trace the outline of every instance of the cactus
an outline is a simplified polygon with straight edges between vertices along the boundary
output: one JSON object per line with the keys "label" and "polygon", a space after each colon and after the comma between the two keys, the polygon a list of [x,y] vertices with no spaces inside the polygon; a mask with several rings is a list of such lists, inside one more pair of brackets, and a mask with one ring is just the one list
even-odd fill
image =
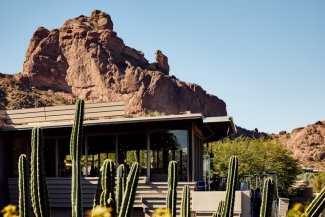
{"label": "cactus", "polygon": [[225,202],[224,201],[220,201],[218,205],[217,211],[214,213],[212,217],[221,217],[223,212]]}
{"label": "cactus", "polygon": [[100,197],[102,192],[101,181],[101,175],[99,175],[98,181],[95,194],[93,202],[92,216],[91,214],[92,217],[94,216],[94,211],[97,205],[98,207],[100,204]]}
{"label": "cactus", "polygon": [[124,164],[120,164],[117,170],[117,178],[116,195],[116,213],[119,213],[120,211],[121,206],[122,202],[123,196],[126,186],[127,173],[126,168]]}
{"label": "cactus", "polygon": [[265,179],[264,183],[262,197],[263,195],[262,202],[260,212],[260,217],[270,217],[272,212],[273,195],[273,191],[274,185],[272,179],[268,178],[266,179]]}
{"label": "cactus", "polygon": [[29,217],[30,215],[30,211],[29,204],[30,206],[29,197],[29,183],[28,179],[29,169],[29,165],[25,154],[21,154],[19,158],[18,166],[19,178],[19,216],[22,217]]}
{"label": "cactus", "polygon": [[181,209],[181,217],[189,217],[191,216],[190,207],[190,190],[188,185],[185,185],[183,188],[182,198]]}
{"label": "cactus", "polygon": [[101,173],[101,180],[102,192],[100,198],[100,203],[101,207],[108,207],[108,201],[110,198],[110,202],[109,206],[112,207],[113,207],[114,199],[113,201],[114,196],[115,180],[115,164],[112,160],[106,159],[103,164],[102,166]]}
{"label": "cactus", "polygon": [[31,195],[33,210],[36,217],[50,217],[50,211],[48,195],[46,181],[44,155],[44,147],[42,130],[36,127],[32,130],[31,153]]}
{"label": "cactus", "polygon": [[82,217],[83,215],[82,201],[81,184],[81,168],[80,164],[82,149],[82,133],[84,110],[84,100],[78,100],[76,104],[76,111],[74,123],[71,134],[70,143],[70,153],[72,161],[72,182],[71,197],[72,213],[72,217]]}
{"label": "cactus", "polygon": [[119,217],[130,217],[131,215],[131,210],[132,212],[135,196],[136,191],[139,178],[139,165],[136,161],[135,163],[133,163],[130,171],[127,178],[127,182],[125,191],[123,195],[123,198],[119,214]]}
{"label": "cactus", "polygon": [[323,188],[321,192],[319,194],[308,206],[305,211],[303,215],[303,217],[317,217],[321,214],[325,207],[325,188]]}
{"label": "cactus", "polygon": [[235,186],[237,181],[238,167],[238,159],[236,156],[232,156],[230,159],[228,171],[227,183],[226,196],[225,204],[223,212],[223,217],[232,217],[233,215],[234,206],[235,196]]}
{"label": "cactus", "polygon": [[169,162],[168,171],[168,183],[167,202],[167,208],[170,212],[172,217],[176,217],[176,211],[177,193],[177,184],[178,180],[177,171],[177,162],[175,161],[171,161]]}

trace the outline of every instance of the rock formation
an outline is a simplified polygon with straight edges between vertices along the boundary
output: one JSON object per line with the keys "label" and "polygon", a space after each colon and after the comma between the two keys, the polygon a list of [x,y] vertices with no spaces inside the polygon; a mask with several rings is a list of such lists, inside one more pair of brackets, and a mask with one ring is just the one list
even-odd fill
{"label": "rock formation", "polygon": [[169,114],[177,114],[185,111],[200,112],[207,116],[216,116],[227,115],[225,103],[215,96],[208,94],[198,85],[180,81],[173,76],[169,76],[168,58],[159,50],[156,51],[156,63],[149,63],[142,52],[127,46],[113,29],[113,23],[109,15],[96,9],[90,17],[82,16],[67,20],[60,29],[48,30],[42,27],[38,28],[31,39],[26,55],[22,73],[16,76],[20,82],[39,90],[59,92],[64,92],[84,99],[89,102],[99,102],[125,100],[127,114],[138,115],[154,112]]}
{"label": "rock formation", "polygon": [[304,167],[312,167],[316,169],[325,169],[325,121],[318,121],[318,122],[305,126],[307,127],[302,127],[294,129],[291,133],[289,133],[282,131],[276,136],[281,143],[286,147],[293,152],[293,157],[300,161]]}

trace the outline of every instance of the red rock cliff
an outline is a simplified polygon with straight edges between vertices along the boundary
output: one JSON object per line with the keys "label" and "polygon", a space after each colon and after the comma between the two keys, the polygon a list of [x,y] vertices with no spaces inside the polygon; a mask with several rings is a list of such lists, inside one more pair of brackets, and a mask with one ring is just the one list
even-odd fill
{"label": "red rock cliff", "polygon": [[218,116],[227,115],[225,103],[217,97],[206,93],[200,86],[178,80],[173,76],[169,76],[168,58],[159,50],[156,51],[156,63],[149,63],[142,52],[126,46],[122,40],[113,29],[113,23],[109,15],[96,9],[90,17],[82,16],[67,20],[60,29],[47,30],[41,26],[34,34],[27,51],[22,74],[19,78],[37,89],[58,91],[72,94],[89,102],[97,102],[121,100],[126,101],[126,109],[128,114],[143,114],[153,112],[159,112],[167,114],[177,114],[184,111],[200,112],[207,116]]}

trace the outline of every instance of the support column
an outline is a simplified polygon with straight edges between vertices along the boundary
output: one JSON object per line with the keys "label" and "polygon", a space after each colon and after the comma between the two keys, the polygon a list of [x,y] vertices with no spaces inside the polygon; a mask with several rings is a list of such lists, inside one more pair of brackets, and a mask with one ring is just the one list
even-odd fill
{"label": "support column", "polygon": [[146,158],[147,164],[147,170],[146,174],[147,176],[147,180],[150,181],[150,171],[151,165],[150,156],[151,158],[150,153],[150,132],[148,131],[146,136],[146,140],[147,156],[147,160]]}
{"label": "support column", "polygon": [[118,134],[116,134],[115,137],[115,163],[118,167],[119,166],[118,163],[119,162],[118,159]]}
{"label": "support column", "polygon": [[4,207],[4,206],[9,204],[9,200],[8,183],[7,167],[6,163],[8,163],[6,159],[7,148],[3,142],[3,136],[2,127],[0,127],[0,199],[0,208]]}
{"label": "support column", "polygon": [[88,137],[86,134],[85,139],[85,175],[87,178],[89,174],[88,173]]}
{"label": "support column", "polygon": [[58,151],[58,138],[55,138],[55,175],[57,178],[59,173],[58,168],[59,161],[58,163],[59,160]]}

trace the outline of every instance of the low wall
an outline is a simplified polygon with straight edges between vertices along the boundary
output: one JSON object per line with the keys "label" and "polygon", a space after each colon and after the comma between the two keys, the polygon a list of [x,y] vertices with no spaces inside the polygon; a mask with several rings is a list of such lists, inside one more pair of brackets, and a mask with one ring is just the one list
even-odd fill
{"label": "low wall", "polygon": [[[192,193],[192,210],[198,213],[214,213],[217,209],[218,205],[220,201],[225,200],[226,195],[226,191],[195,191],[193,192]],[[250,192],[248,191],[236,191],[235,196],[234,212],[234,216],[249,217],[250,213]]]}

